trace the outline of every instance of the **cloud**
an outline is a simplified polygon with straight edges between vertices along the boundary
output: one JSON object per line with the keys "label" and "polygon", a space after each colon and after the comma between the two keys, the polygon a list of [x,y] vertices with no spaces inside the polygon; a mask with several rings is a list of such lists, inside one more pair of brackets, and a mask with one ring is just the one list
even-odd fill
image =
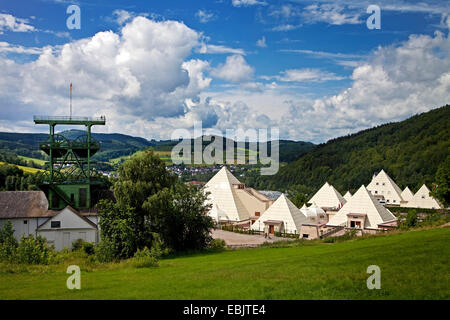
{"label": "cloud", "polygon": [[283,32],[295,30],[302,27],[302,24],[295,24],[297,25],[291,24],[284,24],[276,26],[271,29],[272,31]]}
{"label": "cloud", "polygon": [[251,80],[253,76],[254,70],[251,66],[249,66],[245,60],[242,55],[233,55],[227,57],[225,64],[223,64],[212,70],[211,75],[218,78],[233,82],[238,82],[247,81]]}
{"label": "cloud", "polygon": [[[0,57],[0,67],[2,74],[0,81],[0,119],[10,119],[12,123],[23,121],[31,121],[30,114],[67,115],[67,89],[70,82],[74,84],[74,115],[100,115],[104,114],[108,116],[108,130],[133,134],[145,137],[152,137],[155,132],[150,125],[156,117],[184,117],[189,110],[186,103],[190,100],[198,100],[199,93],[208,87],[211,79],[204,75],[209,66],[207,61],[187,59],[198,45],[201,35],[180,22],[172,21],[156,22],[143,17],[137,17],[127,23],[117,34],[111,31],[99,32],[92,37],[69,42],[57,50],[50,47],[43,48],[37,59],[31,62],[20,64],[8,59]],[[4,50],[21,50],[21,48],[2,43],[0,47]]]}
{"label": "cloud", "polygon": [[120,9],[118,9],[113,12],[113,15],[117,23],[120,25],[124,24],[126,22],[130,21],[134,16],[134,14],[128,11]]}
{"label": "cloud", "polygon": [[315,4],[311,4],[313,5],[306,6],[302,14],[302,18],[304,19],[305,23],[312,23],[323,22],[334,25],[353,24],[359,24],[363,21],[359,19],[362,13],[360,10],[350,10],[336,4],[323,4],[319,5]]}
{"label": "cloud", "polygon": [[[302,132],[309,132],[309,137],[314,141],[321,141],[337,136],[346,134],[387,122],[402,120],[414,114],[427,111],[433,108],[442,106],[450,101],[450,42],[449,37],[440,32],[436,32],[434,36],[422,35],[411,35],[408,40],[402,43],[385,47],[379,47],[373,54],[372,58],[368,61],[354,69],[352,76],[353,83],[351,87],[333,96],[316,99],[311,105],[293,102],[288,113],[284,116],[283,126],[291,128],[303,128]],[[311,122],[315,128],[311,128]]]}
{"label": "cloud", "polygon": [[276,78],[278,81],[287,82],[320,82],[334,80],[341,80],[346,78],[337,75],[333,73],[328,72],[317,69],[303,68],[305,69],[290,69],[283,71],[280,75],[272,77],[263,77],[266,79]]}
{"label": "cloud", "polygon": [[26,47],[18,45],[12,45],[6,42],[4,42],[0,41],[0,52],[7,53],[12,53],[27,54],[38,55],[42,53],[43,52],[43,48],[31,47]]}
{"label": "cloud", "polygon": [[266,6],[267,4],[268,3],[264,1],[252,0],[232,0],[232,5],[235,7],[244,7],[258,5]]}
{"label": "cloud", "polygon": [[258,47],[265,48],[267,47],[266,39],[264,35],[261,39],[257,40],[256,44]]}
{"label": "cloud", "polygon": [[35,27],[29,24],[27,19],[17,18],[12,15],[8,14],[0,13],[0,34],[4,32],[4,31],[21,32],[31,32],[36,30]]}
{"label": "cloud", "polygon": [[201,9],[197,11],[196,16],[202,24],[203,23],[207,23],[216,19],[216,17],[214,13],[206,11],[207,10],[201,10]]}
{"label": "cloud", "polygon": [[200,48],[198,50],[199,53],[204,54],[232,54],[245,55],[246,53],[243,49],[237,48],[232,48],[221,45],[214,45],[202,43]]}

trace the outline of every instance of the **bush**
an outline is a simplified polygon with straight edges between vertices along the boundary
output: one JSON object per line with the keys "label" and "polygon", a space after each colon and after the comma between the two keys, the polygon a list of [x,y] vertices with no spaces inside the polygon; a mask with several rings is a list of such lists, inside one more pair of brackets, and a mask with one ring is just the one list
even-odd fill
{"label": "bush", "polygon": [[23,236],[20,241],[16,251],[15,259],[18,263],[31,264],[49,264],[54,256],[54,252],[48,246],[45,238],[38,236],[35,238],[31,235],[27,237]]}
{"label": "bush", "polygon": [[95,255],[98,261],[101,262],[110,262],[114,261],[115,257],[115,247],[113,242],[106,238],[105,238],[101,240],[101,241],[95,248]]}
{"label": "bush", "polygon": [[88,255],[93,255],[95,252],[95,248],[93,243],[89,242],[84,242],[82,246],[82,250]]}
{"label": "bush", "polygon": [[14,259],[15,252],[18,245],[17,241],[14,237],[14,230],[12,229],[12,225],[10,221],[8,221],[0,231],[0,261],[10,261]]}
{"label": "bush", "polygon": [[224,240],[220,239],[213,239],[210,243],[209,248],[210,250],[215,251],[222,251],[226,248],[226,244]]}
{"label": "bush", "polygon": [[94,244],[89,242],[87,242],[81,239],[78,239],[72,243],[72,251],[82,251],[86,253],[88,255],[92,255],[95,253]]}
{"label": "bush", "polygon": [[146,246],[142,249],[138,249],[132,259],[132,265],[137,268],[145,268],[154,267],[158,266],[158,257],[157,257],[160,251],[156,249],[149,250]]}
{"label": "bush", "polygon": [[78,239],[72,243],[72,251],[76,251],[81,250],[84,242],[84,240],[80,239]]}

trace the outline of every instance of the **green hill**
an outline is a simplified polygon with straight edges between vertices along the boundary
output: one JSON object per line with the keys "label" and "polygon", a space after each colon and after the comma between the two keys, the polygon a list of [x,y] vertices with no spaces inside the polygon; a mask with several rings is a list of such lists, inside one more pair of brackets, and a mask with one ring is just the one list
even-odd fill
{"label": "green hill", "polygon": [[[116,263],[102,267],[71,260],[56,266],[36,266],[28,267],[0,266],[0,299],[186,299],[190,300],[203,299],[253,300],[300,299],[450,299],[448,265],[450,233],[450,228],[438,228],[429,230],[392,234],[331,244],[305,244],[292,247],[231,250],[219,253],[201,253],[160,260],[160,267],[135,269],[124,263]],[[67,290],[66,283],[68,276],[66,269],[69,264],[81,265],[82,290]],[[381,271],[381,289],[369,290],[366,283],[369,276],[366,269],[372,265],[378,265]]]}
{"label": "green hill", "polygon": [[450,154],[450,104],[428,112],[416,115],[402,122],[386,124],[354,134],[334,139],[319,145],[293,162],[281,168],[277,174],[273,176],[260,177],[253,185],[258,188],[282,189],[297,185],[303,185],[317,189],[327,181],[332,184],[340,191],[350,190],[354,191],[363,184],[367,185],[370,181],[374,172],[384,169],[397,183],[402,188],[408,186],[413,190],[417,190],[424,182],[430,186],[434,182],[436,172]]}
{"label": "green hill", "polygon": [[[163,140],[159,141],[153,140],[150,141],[143,138],[114,133],[110,134],[102,133],[93,133],[92,135],[101,145],[101,149],[92,159],[105,162],[122,158],[126,159],[127,157],[152,146],[157,151],[165,153],[170,152],[175,145],[180,141]],[[45,141],[49,135],[45,134],[10,133],[0,132],[0,153],[12,153],[19,156],[36,159],[45,159],[45,155],[38,148],[40,142]],[[307,142],[282,140],[279,142],[280,148],[280,161],[285,162],[289,162],[294,160],[304,153],[312,149],[314,144]],[[70,140],[72,140],[84,133],[84,131],[76,130],[68,130],[59,133]],[[203,148],[212,142],[207,141],[203,141]],[[246,149],[248,149],[248,143],[246,143]],[[236,148],[237,143],[233,142]],[[193,146],[193,139],[191,142]]]}

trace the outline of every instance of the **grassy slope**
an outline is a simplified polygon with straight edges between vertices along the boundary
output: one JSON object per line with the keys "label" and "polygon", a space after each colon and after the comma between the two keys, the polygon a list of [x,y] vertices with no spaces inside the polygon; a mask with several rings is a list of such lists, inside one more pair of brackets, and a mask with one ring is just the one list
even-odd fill
{"label": "grassy slope", "polygon": [[34,158],[18,155],[18,157],[24,160],[31,161],[41,166],[44,166],[47,161],[45,160]]}
{"label": "grassy slope", "polygon": [[[213,254],[201,254],[162,260],[159,268],[143,269],[119,268],[89,272],[82,272],[82,289],[78,291],[69,291],[65,286],[67,276],[64,272],[50,273],[28,273],[11,274],[0,271],[0,299],[450,299],[450,271],[448,266],[450,251],[448,244],[450,240],[450,228],[411,232],[332,244],[325,244],[284,248],[263,248],[222,252]],[[365,268],[374,264],[381,267],[381,290],[368,290],[366,286],[367,273]]]}
{"label": "grassy slope", "polygon": [[[16,166],[22,170],[26,173],[32,173],[43,172],[46,170],[35,168],[29,167],[18,165],[12,164],[10,165]],[[7,163],[0,161],[0,165],[2,165],[7,164]]]}

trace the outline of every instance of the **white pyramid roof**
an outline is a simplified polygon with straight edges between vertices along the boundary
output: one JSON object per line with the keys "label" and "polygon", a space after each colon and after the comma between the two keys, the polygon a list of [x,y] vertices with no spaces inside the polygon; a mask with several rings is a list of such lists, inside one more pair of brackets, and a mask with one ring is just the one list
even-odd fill
{"label": "white pyramid roof", "polygon": [[308,208],[305,203],[304,205],[303,203],[303,205],[300,210],[306,217],[308,213]]}
{"label": "white pyramid roof", "polygon": [[233,184],[241,184],[241,182],[233,176],[229,170],[225,166],[205,184],[204,190],[211,193],[208,197],[208,203],[211,203],[226,214],[230,221],[240,221],[249,219],[250,214],[236,195],[233,189]]}
{"label": "white pyramid roof", "polygon": [[261,215],[261,216],[251,227],[252,230],[264,231],[264,222],[268,220],[273,220],[282,221],[285,229],[289,233],[299,233],[302,224],[307,223],[307,219],[305,215],[283,194]]}
{"label": "white pyramid roof", "polygon": [[[373,191],[377,190],[379,195],[383,195],[387,199],[396,200],[396,204],[399,204],[403,200],[401,196],[402,191],[394,181],[389,176],[384,170],[381,170],[372,180],[370,184],[366,187],[369,191]],[[386,191],[384,194],[379,192],[381,191],[379,190]],[[377,186],[376,183],[380,183]]]}
{"label": "white pyramid roof", "polygon": [[442,208],[442,206],[436,199],[431,196],[430,195],[430,191],[425,184],[414,194],[414,195],[412,199],[405,205],[405,207],[418,208],[437,209]]}
{"label": "white pyramid roof", "polygon": [[411,190],[407,187],[402,191],[401,196],[403,200],[409,202],[407,201],[411,201],[411,199],[412,199],[414,195]]}
{"label": "white pyramid roof", "polygon": [[320,207],[324,208],[325,207],[331,208],[335,207],[338,208],[345,204],[346,200],[342,196],[334,187],[326,182],[317,192],[310,200],[308,203],[312,204],[315,203]]}
{"label": "white pyramid roof", "polygon": [[364,228],[377,229],[379,224],[395,221],[396,217],[386,208],[379,203],[366,188],[364,184],[339,211],[336,215],[331,218],[327,225],[332,226],[338,226],[347,223],[348,219],[347,214],[365,214],[366,216]]}
{"label": "white pyramid roof", "polygon": [[347,191],[345,195],[343,196],[346,201],[348,201],[352,196],[353,195],[349,192],[351,191]]}
{"label": "white pyramid roof", "polygon": [[221,221],[228,221],[230,220],[225,211],[221,210],[218,206],[217,204],[214,204],[210,211],[208,212],[208,216],[209,216],[218,222]]}

